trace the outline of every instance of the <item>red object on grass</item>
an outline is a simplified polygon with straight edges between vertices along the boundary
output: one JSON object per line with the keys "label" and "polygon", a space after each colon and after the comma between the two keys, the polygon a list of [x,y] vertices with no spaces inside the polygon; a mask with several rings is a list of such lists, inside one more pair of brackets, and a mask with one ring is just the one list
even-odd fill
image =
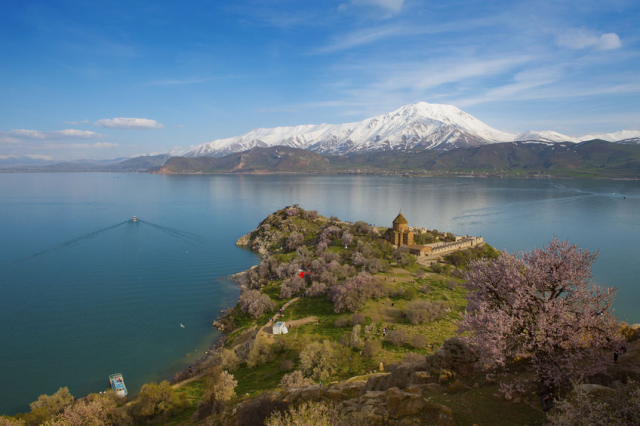
{"label": "red object on grass", "polygon": [[299,274],[300,278],[304,278],[304,272],[300,272],[300,276]]}

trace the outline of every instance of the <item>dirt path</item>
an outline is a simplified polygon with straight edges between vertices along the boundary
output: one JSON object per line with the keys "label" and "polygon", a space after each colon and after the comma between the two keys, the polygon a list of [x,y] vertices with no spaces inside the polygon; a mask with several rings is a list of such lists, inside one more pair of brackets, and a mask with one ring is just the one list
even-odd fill
{"label": "dirt path", "polygon": [[[256,334],[256,339],[261,336],[263,336],[262,337],[270,335],[265,331],[265,329],[273,326],[277,321],[277,320],[281,315],[280,313],[276,313],[272,318],[270,322],[269,320],[265,325],[260,328]],[[283,312],[293,303],[297,301],[301,297],[296,297],[288,302],[284,305],[283,305],[281,309]]]}

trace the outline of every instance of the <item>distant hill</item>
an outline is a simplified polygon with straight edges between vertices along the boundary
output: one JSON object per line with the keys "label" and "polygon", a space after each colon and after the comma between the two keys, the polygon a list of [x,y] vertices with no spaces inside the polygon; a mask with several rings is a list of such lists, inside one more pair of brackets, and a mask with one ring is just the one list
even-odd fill
{"label": "distant hill", "polygon": [[133,158],[121,158],[113,160],[81,160],[65,162],[55,162],[51,165],[51,161],[43,164],[38,162],[26,163],[0,164],[0,172],[117,172],[141,172],[154,171],[161,167],[170,157],[169,153],[151,156],[141,156]]}
{"label": "distant hill", "polygon": [[326,156],[304,150],[280,146],[265,148],[254,148],[242,153],[229,155],[221,158],[207,157],[188,158],[184,157],[172,157],[158,172],[163,174],[182,173],[244,172],[323,172],[329,170],[330,162]]}
{"label": "distant hill", "polygon": [[447,151],[422,150],[369,152],[337,156],[327,156],[299,149],[280,146],[265,148],[257,147],[239,154],[232,154],[221,158],[207,157],[188,158],[184,157],[172,157],[158,173],[238,173],[255,172],[380,173],[475,173],[521,175],[536,175],[543,174],[556,176],[640,178],[640,145],[613,143],[600,140],[574,143],[509,142],[455,149]]}

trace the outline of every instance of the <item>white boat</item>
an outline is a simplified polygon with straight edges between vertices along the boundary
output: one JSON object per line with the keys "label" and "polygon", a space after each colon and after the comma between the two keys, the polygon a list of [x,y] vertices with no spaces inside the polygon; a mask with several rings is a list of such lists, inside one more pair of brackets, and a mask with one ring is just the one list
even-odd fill
{"label": "white boat", "polygon": [[180,327],[182,328],[186,328],[184,324],[180,323]]}
{"label": "white boat", "polygon": [[122,374],[117,373],[109,376],[109,380],[112,387],[116,395],[122,397],[127,396],[128,392],[124,383]]}
{"label": "white boat", "polygon": [[138,220],[137,216],[133,216],[132,221],[135,222]]}

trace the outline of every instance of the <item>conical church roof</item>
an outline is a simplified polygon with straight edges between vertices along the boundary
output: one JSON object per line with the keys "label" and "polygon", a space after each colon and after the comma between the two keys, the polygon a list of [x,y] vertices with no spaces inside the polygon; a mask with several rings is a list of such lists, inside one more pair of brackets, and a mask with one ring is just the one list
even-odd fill
{"label": "conical church roof", "polygon": [[393,220],[393,224],[408,224],[408,222],[400,212],[397,217]]}

